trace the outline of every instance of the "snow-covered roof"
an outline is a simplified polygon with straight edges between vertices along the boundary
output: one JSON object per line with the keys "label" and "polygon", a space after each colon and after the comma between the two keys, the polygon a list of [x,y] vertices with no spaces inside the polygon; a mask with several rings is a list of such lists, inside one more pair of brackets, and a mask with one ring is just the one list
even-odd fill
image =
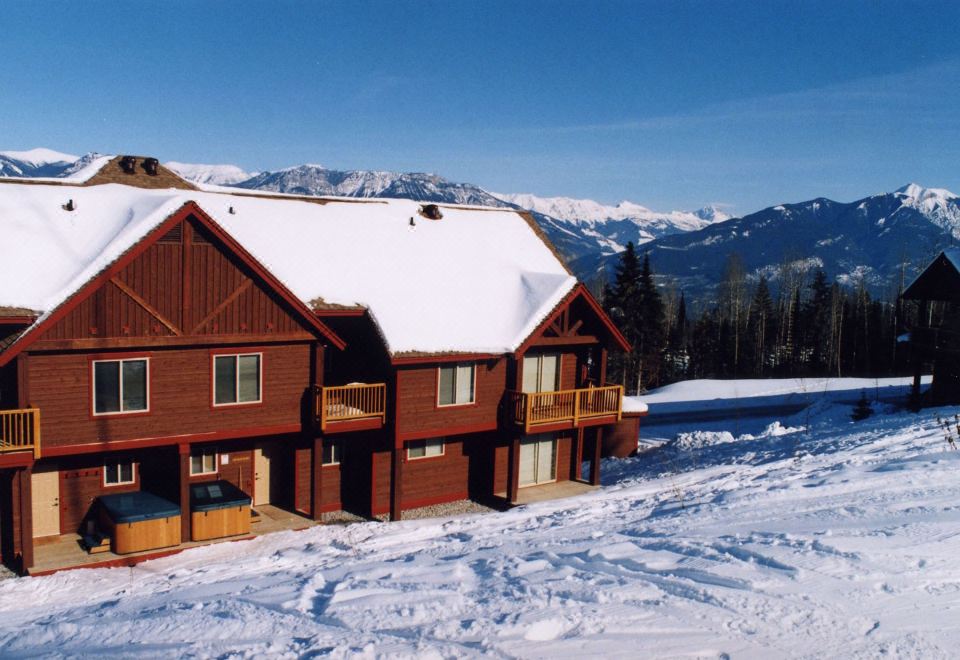
{"label": "snow-covered roof", "polygon": [[[8,183],[0,186],[0,307],[30,308],[46,315],[183,205],[193,200],[306,304],[319,299],[328,304],[367,307],[392,353],[501,353],[514,351],[576,284],[576,280],[523,216],[511,210],[442,206],[443,219],[435,222],[419,215],[420,203],[408,200],[310,200],[183,190],[150,190],[115,184],[81,187]],[[63,207],[70,198],[76,205],[72,212]]]}

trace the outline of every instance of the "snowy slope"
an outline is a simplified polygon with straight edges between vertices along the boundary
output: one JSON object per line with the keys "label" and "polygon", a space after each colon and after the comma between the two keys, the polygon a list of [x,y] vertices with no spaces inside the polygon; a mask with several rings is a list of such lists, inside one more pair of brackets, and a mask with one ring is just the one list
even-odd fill
{"label": "snowy slope", "polygon": [[684,434],[652,453],[604,464],[605,488],[580,497],[525,506],[507,512],[448,519],[319,527],[197,549],[130,568],[82,570],[47,577],[0,582],[0,656],[126,655],[212,657],[439,657],[482,656],[534,658],[733,657],[955,657],[960,635],[956,621],[960,592],[955,560],[959,552],[960,451],[947,450],[935,417],[939,411],[881,414],[854,425],[849,419],[850,407],[821,407],[748,436],[722,432]]}

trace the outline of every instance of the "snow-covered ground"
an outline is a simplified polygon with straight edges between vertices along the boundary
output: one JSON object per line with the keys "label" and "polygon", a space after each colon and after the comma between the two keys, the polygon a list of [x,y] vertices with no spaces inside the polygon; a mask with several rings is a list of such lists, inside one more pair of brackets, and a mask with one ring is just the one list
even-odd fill
{"label": "snow-covered ground", "polygon": [[685,432],[659,448],[633,458],[605,462],[604,488],[580,497],[525,506],[507,512],[441,519],[319,527],[197,549],[130,568],[78,570],[44,578],[0,581],[0,657],[75,655],[226,657],[346,655],[405,657],[495,656],[548,658],[615,657],[951,657],[960,645],[960,451],[949,450],[936,415],[954,417],[954,408],[908,413],[887,407],[863,422],[850,421],[850,406],[822,400],[810,411],[765,423],[750,435],[721,431]]}

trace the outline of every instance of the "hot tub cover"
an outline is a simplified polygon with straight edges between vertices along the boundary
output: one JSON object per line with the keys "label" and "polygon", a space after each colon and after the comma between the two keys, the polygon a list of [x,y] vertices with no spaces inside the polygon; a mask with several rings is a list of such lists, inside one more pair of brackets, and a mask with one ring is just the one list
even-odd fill
{"label": "hot tub cover", "polygon": [[181,512],[179,506],[167,500],[150,493],[142,491],[132,492],[101,496],[98,499],[101,505],[115,524],[128,523],[179,516]]}
{"label": "hot tub cover", "polygon": [[228,481],[218,480],[219,481],[204,482],[191,485],[191,512],[202,512],[251,504],[251,497]]}

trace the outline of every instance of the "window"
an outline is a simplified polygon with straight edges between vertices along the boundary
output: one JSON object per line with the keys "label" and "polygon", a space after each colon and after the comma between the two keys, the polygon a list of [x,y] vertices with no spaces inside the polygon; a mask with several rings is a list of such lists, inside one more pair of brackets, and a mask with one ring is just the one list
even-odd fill
{"label": "window", "polygon": [[218,462],[218,457],[216,452],[212,450],[203,450],[199,452],[192,454],[190,458],[190,476],[213,474],[217,472]]}
{"label": "window", "polygon": [[471,363],[439,367],[439,374],[438,401],[440,406],[451,405],[460,405],[474,403],[475,399],[474,385],[475,381],[475,365]]}
{"label": "window", "polygon": [[135,483],[134,463],[131,461],[112,461],[105,464],[103,468],[103,480],[104,486],[112,486],[130,484]]}
{"label": "window", "polygon": [[523,366],[523,392],[527,393],[556,391],[559,389],[560,359],[559,354],[540,354],[524,357]]}
{"label": "window", "polygon": [[408,459],[414,459],[440,456],[444,454],[444,438],[436,438],[423,440],[411,441],[407,444],[407,453]]}
{"label": "window", "polygon": [[325,442],[323,448],[322,465],[338,465],[341,461],[341,455],[342,449],[339,442]]}
{"label": "window", "polygon": [[101,415],[148,411],[148,360],[144,358],[133,359],[93,361],[93,402],[94,414]]}
{"label": "window", "polygon": [[214,405],[224,405],[261,402],[261,354],[257,354],[220,355],[214,356]]}

